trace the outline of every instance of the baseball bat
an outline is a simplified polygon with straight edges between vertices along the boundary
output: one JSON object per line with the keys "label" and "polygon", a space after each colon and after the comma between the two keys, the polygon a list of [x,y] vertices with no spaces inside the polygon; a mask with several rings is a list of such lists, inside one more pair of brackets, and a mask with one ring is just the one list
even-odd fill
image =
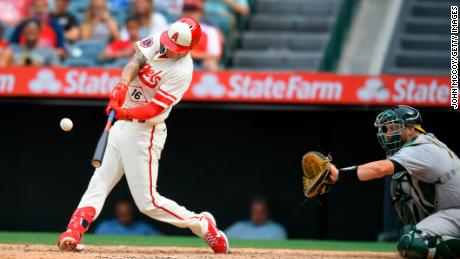
{"label": "baseball bat", "polygon": [[109,135],[109,131],[112,125],[115,113],[115,110],[111,110],[110,114],[109,115],[107,123],[101,136],[97,144],[91,163],[94,168],[98,168],[101,166],[103,158],[106,148],[108,140]]}

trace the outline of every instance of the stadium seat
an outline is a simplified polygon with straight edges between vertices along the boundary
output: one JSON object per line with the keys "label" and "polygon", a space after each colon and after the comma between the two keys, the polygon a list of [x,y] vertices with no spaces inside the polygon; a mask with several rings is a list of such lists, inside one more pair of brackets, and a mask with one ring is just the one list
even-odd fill
{"label": "stadium seat", "polygon": [[250,19],[249,26],[251,31],[274,31],[311,32],[326,32],[331,29],[334,19],[328,16],[324,17],[308,17],[301,15],[280,16],[275,19],[272,15],[262,14],[254,14]]}
{"label": "stadium seat", "polygon": [[422,68],[439,68],[444,69],[448,72],[450,65],[449,60],[450,54],[449,52],[441,51],[431,51],[427,50],[417,51],[408,51],[407,50],[396,53],[396,58],[395,62],[398,67],[407,68],[413,68],[417,67]]}
{"label": "stadium seat", "polygon": [[76,42],[72,45],[69,48],[69,53],[71,57],[78,58],[86,58],[96,60],[98,59],[101,53],[104,49],[105,47],[103,43],[99,41],[95,40],[82,40]]}
{"label": "stadium seat", "polygon": [[72,14],[74,14],[76,18],[79,22],[81,25],[84,21],[85,17],[85,12],[72,12]]}
{"label": "stadium seat", "polygon": [[440,34],[442,35],[450,33],[450,22],[448,19],[432,18],[406,18],[407,23],[406,25],[405,32],[409,33],[418,34]]}
{"label": "stadium seat", "polygon": [[421,2],[414,6],[411,12],[414,16],[423,17],[442,17],[446,15],[446,13],[450,13],[450,5],[447,1],[443,3],[442,1],[431,2],[425,1],[427,2]]}
{"label": "stadium seat", "polygon": [[237,67],[246,67],[250,69],[262,69],[260,68],[279,70],[299,69],[308,70],[317,70],[319,67],[321,57],[321,53],[311,52],[313,53],[304,52],[282,51],[262,51],[244,50],[240,50],[234,54],[234,65]]}
{"label": "stadium seat", "polygon": [[8,40],[9,40],[14,30],[15,29],[11,26],[7,24],[2,23],[1,25],[3,26],[4,30],[3,39]]}
{"label": "stadium seat", "polygon": [[253,0],[252,4],[256,9],[249,19],[247,31],[239,33],[237,49],[232,51],[233,55],[231,64],[236,68],[280,70],[299,69],[316,71],[320,70],[325,51],[332,34],[332,29],[336,21],[338,12],[341,6],[342,0],[324,0],[320,1],[314,0]]}
{"label": "stadium seat", "polygon": [[450,46],[450,40],[449,38],[433,36],[408,35],[403,35],[401,38],[401,48],[408,50],[438,50],[442,51],[448,49]]}
{"label": "stadium seat", "polygon": [[19,44],[13,43],[15,44],[9,44],[8,48],[9,47],[13,52],[19,52],[22,48]]}
{"label": "stadium seat", "polygon": [[80,0],[76,1],[70,1],[69,7],[68,8],[69,12],[74,13],[78,13],[85,12],[89,4],[89,0]]}
{"label": "stadium seat", "polygon": [[446,0],[404,0],[393,35],[383,68],[383,73],[390,74],[442,75],[449,75],[450,41],[450,16],[444,14],[448,14],[450,9],[450,1]]}
{"label": "stadium seat", "polygon": [[320,1],[314,0],[285,0],[281,1],[277,0],[259,0],[257,4],[257,12],[260,13],[273,14],[277,15],[284,14],[299,14],[311,16],[325,16],[333,14],[333,5],[338,7],[337,3],[342,2],[339,0],[324,0]]}
{"label": "stadium seat", "polygon": [[104,66],[104,67],[111,68],[123,68],[129,61],[129,59],[118,59],[112,62],[108,63],[107,62]]}
{"label": "stadium seat", "polygon": [[63,66],[68,67],[92,67],[96,65],[94,60],[93,59],[85,58],[69,58],[64,61]]}
{"label": "stadium seat", "polygon": [[306,34],[284,33],[264,32],[247,32],[242,35],[241,42],[243,49],[281,49],[304,50],[316,50],[320,51],[324,47],[327,42],[328,36],[327,34],[316,34],[314,35]]}
{"label": "stadium seat", "polygon": [[110,11],[112,18],[117,22],[120,29],[122,28],[125,22],[125,20],[127,17],[128,11],[124,10],[119,10],[115,9]]}
{"label": "stadium seat", "polygon": [[94,49],[100,51],[104,50],[105,46],[104,45],[101,41],[95,40],[80,40],[73,45],[76,47],[81,48],[86,50],[90,49]]}

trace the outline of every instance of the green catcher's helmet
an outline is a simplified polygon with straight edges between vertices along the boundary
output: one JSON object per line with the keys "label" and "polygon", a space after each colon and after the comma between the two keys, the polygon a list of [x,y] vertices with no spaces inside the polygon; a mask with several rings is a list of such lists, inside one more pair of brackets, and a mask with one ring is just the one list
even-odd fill
{"label": "green catcher's helmet", "polygon": [[[418,110],[412,107],[404,105],[397,105],[380,113],[375,119],[374,126],[378,128],[377,137],[378,141],[385,151],[388,157],[397,152],[402,146],[402,140],[401,135],[402,131],[406,129],[406,126],[415,127],[419,132],[426,133],[424,129],[421,127],[422,119],[420,114]],[[388,127],[388,125],[392,125]]]}

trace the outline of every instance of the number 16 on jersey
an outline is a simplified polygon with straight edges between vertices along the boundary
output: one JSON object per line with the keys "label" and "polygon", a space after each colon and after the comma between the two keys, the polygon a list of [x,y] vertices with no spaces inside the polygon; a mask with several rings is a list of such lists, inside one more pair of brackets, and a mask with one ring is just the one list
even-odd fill
{"label": "number 16 on jersey", "polygon": [[130,97],[131,101],[136,102],[146,103],[147,102],[145,97],[144,95],[141,87],[133,87],[131,91],[130,89]]}

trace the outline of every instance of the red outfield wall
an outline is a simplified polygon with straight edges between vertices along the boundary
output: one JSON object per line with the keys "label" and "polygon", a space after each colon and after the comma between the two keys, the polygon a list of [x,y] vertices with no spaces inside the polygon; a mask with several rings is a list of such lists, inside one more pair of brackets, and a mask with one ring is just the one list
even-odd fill
{"label": "red outfield wall", "polygon": [[[271,103],[308,104],[372,105],[408,104],[418,106],[450,106],[450,77],[418,76],[364,76],[340,75],[328,73],[224,71],[215,74],[201,71],[196,71],[190,88],[182,99],[189,101],[220,102]],[[107,98],[108,94],[118,81],[121,69],[88,68],[9,68],[0,70],[0,97],[36,97],[59,98]],[[156,81],[158,73],[148,73],[139,75],[145,80]]]}

